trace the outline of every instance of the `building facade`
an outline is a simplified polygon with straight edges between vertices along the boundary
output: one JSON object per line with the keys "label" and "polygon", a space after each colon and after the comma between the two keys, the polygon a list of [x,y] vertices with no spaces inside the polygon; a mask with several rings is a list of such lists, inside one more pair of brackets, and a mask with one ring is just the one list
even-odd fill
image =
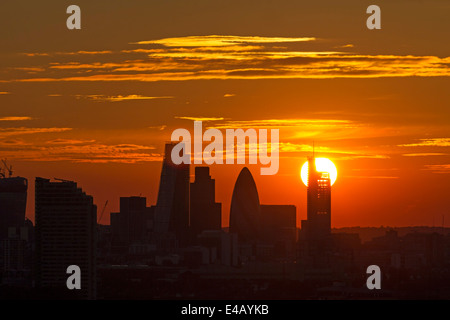
{"label": "building facade", "polygon": [[[52,181],[48,179],[36,178],[35,187],[35,211],[36,233],[36,284],[39,289],[54,290],[69,298],[95,299],[96,295],[96,228],[97,208],[94,204],[92,196],[86,195],[73,181]],[[69,265],[78,265],[81,270],[81,290],[67,290],[66,281],[69,276],[66,272]]]}

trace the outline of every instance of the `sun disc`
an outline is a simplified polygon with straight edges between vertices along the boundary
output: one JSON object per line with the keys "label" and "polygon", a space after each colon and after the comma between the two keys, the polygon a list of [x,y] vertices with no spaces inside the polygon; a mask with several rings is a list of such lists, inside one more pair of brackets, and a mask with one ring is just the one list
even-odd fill
{"label": "sun disc", "polygon": [[[337,171],[336,167],[332,161],[327,158],[315,158],[315,162],[317,171],[321,172],[325,172],[329,173],[331,186],[332,185],[336,182],[337,177]],[[301,179],[303,183],[307,186],[308,186],[308,161],[307,161],[302,165],[301,172]]]}

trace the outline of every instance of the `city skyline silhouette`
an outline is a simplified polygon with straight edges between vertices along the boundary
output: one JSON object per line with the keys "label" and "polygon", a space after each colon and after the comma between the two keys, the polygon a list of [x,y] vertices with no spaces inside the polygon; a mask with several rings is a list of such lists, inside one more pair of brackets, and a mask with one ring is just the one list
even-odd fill
{"label": "city skyline silhouette", "polygon": [[[0,297],[90,299],[324,299],[343,298],[443,299],[450,298],[450,221],[448,195],[450,188],[450,92],[448,88],[450,68],[448,0],[426,2],[402,0],[383,3],[320,1],[207,1],[79,1],[72,5],[43,1],[5,2],[2,8],[0,61]],[[381,289],[369,289],[367,270],[381,270]],[[78,266],[82,273],[81,290],[75,288]],[[73,272],[74,284],[67,286],[67,272]]]}
{"label": "city skyline silhouette", "polygon": [[[104,0],[79,2],[85,27],[80,30],[68,30],[65,23],[67,9],[45,0],[37,4],[6,3],[4,11],[13,13],[3,20],[2,72],[0,79],[0,156],[12,162],[17,174],[30,180],[30,198],[26,216],[33,221],[34,176],[75,180],[93,195],[100,207],[109,199],[107,211],[119,211],[119,202],[112,199],[125,195],[143,195],[152,203],[156,202],[164,145],[175,129],[184,128],[192,132],[193,121],[201,120],[205,129],[218,129],[224,134],[226,129],[280,129],[280,172],[272,178],[253,175],[265,203],[293,203],[298,209],[297,222],[305,218],[306,206],[300,192],[307,192],[299,180],[299,170],[314,141],[321,156],[331,159],[339,168],[339,180],[334,189],[333,211],[336,217],[335,226],[399,226],[441,225],[442,215],[448,214],[445,189],[450,188],[449,169],[448,49],[445,40],[449,21],[445,18],[446,4],[440,1],[425,5],[400,0],[411,10],[408,16],[400,3],[388,3],[381,8],[386,14],[386,28],[371,31],[366,28],[367,7],[353,0],[343,9],[330,0],[323,3],[287,1],[280,6],[270,2],[255,6],[234,1],[228,5],[200,0],[195,7],[176,2],[159,4],[140,2],[110,4]],[[240,166],[211,166],[211,172],[217,181],[217,201],[223,203],[226,213],[232,196],[232,184],[226,177],[239,175]],[[109,223],[109,216],[104,214],[102,223]],[[16,19],[17,14],[28,18],[23,21]],[[229,225],[228,217],[224,216],[223,225]],[[116,21],[124,21],[125,29]]]}
{"label": "city skyline silhouette", "polygon": [[[365,230],[338,231],[331,226],[331,186],[329,174],[317,170],[314,156],[308,156],[307,219],[301,222],[301,228],[297,229],[295,205],[267,205],[260,201],[257,186],[249,169],[244,166],[235,182],[230,208],[231,222],[229,229],[219,226],[222,204],[215,202],[215,184],[208,166],[196,166],[194,181],[189,180],[189,165],[172,163],[170,155],[175,143],[167,143],[160,179],[158,202],[148,207],[146,198],[140,196],[120,197],[120,211],[111,213],[111,225],[98,224],[99,212],[93,198],[74,182],[62,179],[53,180],[36,177],[36,226],[24,219],[25,203],[16,201],[24,191],[13,184],[24,183],[16,177],[4,177],[0,179],[0,204],[13,208],[22,219],[4,220],[9,234],[1,236],[1,277],[4,289],[0,293],[7,296],[11,287],[16,298],[71,299],[169,299],[177,298],[211,299],[248,298],[280,299],[279,286],[295,285],[297,289],[287,289],[281,297],[303,299],[411,299],[446,298],[450,292],[450,284],[446,275],[450,264],[450,229],[440,228],[418,229],[399,236],[400,230],[388,228],[383,235],[361,240]],[[383,290],[373,292],[364,286],[365,268],[370,265],[382,266],[383,274]],[[66,267],[73,264],[80,267],[83,275],[82,290],[71,291],[66,288]],[[174,286],[161,280],[166,277],[173,278]],[[136,278],[145,285],[141,288],[132,283]],[[192,285],[184,287],[184,281],[189,281]],[[259,288],[249,293],[252,286]],[[217,283],[212,287],[206,283]]]}

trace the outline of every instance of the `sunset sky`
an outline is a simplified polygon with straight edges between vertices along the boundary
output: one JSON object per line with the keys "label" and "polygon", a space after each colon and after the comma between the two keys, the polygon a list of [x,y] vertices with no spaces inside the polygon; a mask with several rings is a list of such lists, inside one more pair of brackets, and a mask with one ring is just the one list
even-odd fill
{"label": "sunset sky", "polygon": [[[110,1],[19,1],[0,3],[0,158],[8,158],[16,174],[28,178],[30,184],[27,216],[34,221],[34,180],[36,176],[74,180],[89,194],[93,195],[100,212],[105,202],[109,201],[102,223],[109,223],[109,212],[118,210],[119,196],[143,195],[147,197],[149,206],[156,203],[164,144],[178,127],[193,130],[193,120],[202,119],[206,128],[280,129],[280,169],[276,176],[261,176],[257,164],[249,167],[255,179],[262,204],[293,204],[297,206],[297,220],[306,219],[306,188],[301,181],[299,171],[314,143],[317,156],[330,158],[338,169],[338,178],[332,189],[332,227],[355,226],[386,226],[441,225],[444,216],[446,226],[450,226],[450,18],[450,2],[446,0],[412,0],[234,1]],[[211,172],[216,181],[216,200],[223,203],[223,226],[228,225],[229,208],[234,184],[242,165],[212,165]],[[366,9],[372,3],[381,7],[382,30],[368,30]],[[81,30],[68,30],[66,8],[73,3],[81,7]]]}

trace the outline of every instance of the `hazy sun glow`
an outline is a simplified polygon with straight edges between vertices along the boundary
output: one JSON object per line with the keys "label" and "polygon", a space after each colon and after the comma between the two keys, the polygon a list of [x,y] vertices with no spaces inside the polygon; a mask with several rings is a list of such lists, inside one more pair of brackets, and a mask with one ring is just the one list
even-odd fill
{"label": "hazy sun glow", "polygon": [[[328,172],[330,176],[330,181],[332,186],[334,184],[337,178],[337,171],[336,167],[332,161],[327,158],[315,158],[315,162],[317,170],[317,171],[322,172]],[[303,165],[301,169],[301,178],[303,183],[307,186],[308,184],[308,162],[306,161]]]}

